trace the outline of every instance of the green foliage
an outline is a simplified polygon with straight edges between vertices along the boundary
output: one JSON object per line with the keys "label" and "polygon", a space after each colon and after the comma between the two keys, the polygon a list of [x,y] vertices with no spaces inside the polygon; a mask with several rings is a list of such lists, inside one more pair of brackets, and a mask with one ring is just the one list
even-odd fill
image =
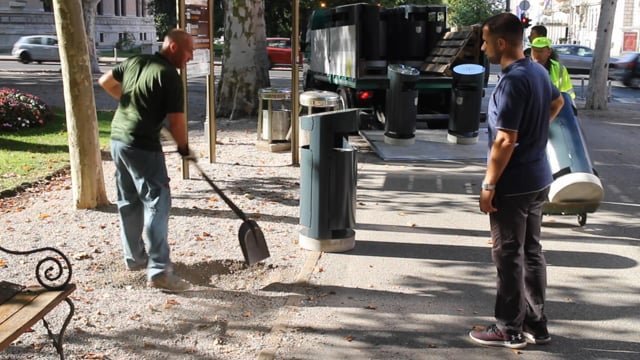
{"label": "green foliage", "polygon": [[124,32],[123,37],[118,40],[115,45],[116,49],[121,50],[130,50],[134,47],[135,43],[135,39],[134,35],[128,32]]}
{"label": "green foliage", "polygon": [[448,0],[448,15],[449,23],[454,26],[466,26],[481,23],[491,16],[499,13],[504,10],[504,1],[500,0]]}
{"label": "green foliage", "polygon": [[0,88],[0,132],[13,132],[33,127],[43,126],[52,119],[53,114],[47,105],[36,96],[14,89],[6,88]]}

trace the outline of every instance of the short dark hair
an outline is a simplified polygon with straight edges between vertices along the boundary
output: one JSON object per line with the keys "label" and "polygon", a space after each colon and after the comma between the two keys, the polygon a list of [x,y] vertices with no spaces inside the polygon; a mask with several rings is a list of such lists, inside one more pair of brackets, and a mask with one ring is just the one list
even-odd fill
{"label": "short dark hair", "polygon": [[530,32],[534,32],[538,34],[543,37],[546,37],[547,35],[547,28],[543,25],[536,25],[531,28]]}
{"label": "short dark hair", "polygon": [[521,45],[522,43],[524,31],[522,23],[518,17],[511,13],[501,13],[488,18],[483,24],[483,28],[486,27],[492,35],[496,35],[497,37],[502,38],[512,45]]}

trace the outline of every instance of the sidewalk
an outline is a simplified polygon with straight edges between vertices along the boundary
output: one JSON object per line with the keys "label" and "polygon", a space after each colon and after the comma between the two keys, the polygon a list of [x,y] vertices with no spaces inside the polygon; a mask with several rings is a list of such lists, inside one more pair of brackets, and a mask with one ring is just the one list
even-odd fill
{"label": "sidewalk", "polygon": [[[530,345],[522,351],[478,346],[468,339],[468,331],[475,325],[483,326],[492,323],[495,294],[495,269],[491,259],[488,218],[478,210],[477,199],[484,168],[483,162],[466,162],[403,164],[382,163],[372,154],[364,154],[359,161],[358,200],[355,250],[344,253],[311,253],[297,284],[272,284],[264,290],[292,292],[287,308],[280,312],[275,331],[270,334],[270,347],[262,352],[262,359],[476,359],[503,358],[540,359],[640,359],[640,302],[637,278],[640,268],[640,233],[634,217],[624,219],[619,207],[605,204],[595,214],[590,214],[586,227],[578,227],[575,216],[545,216],[543,243],[548,264],[549,281],[547,307],[552,343],[545,346]],[[633,110],[624,117],[616,108],[596,114],[585,112],[582,124],[602,123],[615,114],[640,124],[640,110]],[[593,141],[593,150],[601,147],[600,141]],[[618,194],[609,193],[607,197],[611,202]],[[617,187],[610,178],[607,189]]]}

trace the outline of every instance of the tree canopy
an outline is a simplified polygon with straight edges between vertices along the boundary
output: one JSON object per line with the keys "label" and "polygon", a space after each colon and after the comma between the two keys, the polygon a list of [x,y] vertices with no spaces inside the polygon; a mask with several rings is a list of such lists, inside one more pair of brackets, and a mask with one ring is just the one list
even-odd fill
{"label": "tree canopy", "polygon": [[449,9],[448,10],[448,20],[450,25],[455,26],[466,26],[484,22],[489,17],[504,11],[504,0],[448,0]]}

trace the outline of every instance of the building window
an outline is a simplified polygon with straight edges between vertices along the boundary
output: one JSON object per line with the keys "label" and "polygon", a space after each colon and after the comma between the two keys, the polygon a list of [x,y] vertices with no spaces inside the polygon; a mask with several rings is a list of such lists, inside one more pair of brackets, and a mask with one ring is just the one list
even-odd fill
{"label": "building window", "polygon": [[120,0],[114,0],[114,15],[116,16],[120,16],[121,14],[121,10],[120,6],[121,4]]}
{"label": "building window", "polygon": [[147,33],[144,33],[143,38],[144,36],[144,41],[148,40],[147,39]]}
{"label": "building window", "polygon": [[121,6],[120,4],[121,12],[121,16],[126,16],[126,0],[121,0]]}
{"label": "building window", "polygon": [[46,12],[52,12],[52,1],[42,1],[43,5],[43,10]]}
{"label": "building window", "polygon": [[99,36],[99,42],[102,43],[104,42],[104,33],[100,33]]}
{"label": "building window", "polygon": [[103,5],[103,1],[100,1],[97,6],[97,15],[104,15]]}

